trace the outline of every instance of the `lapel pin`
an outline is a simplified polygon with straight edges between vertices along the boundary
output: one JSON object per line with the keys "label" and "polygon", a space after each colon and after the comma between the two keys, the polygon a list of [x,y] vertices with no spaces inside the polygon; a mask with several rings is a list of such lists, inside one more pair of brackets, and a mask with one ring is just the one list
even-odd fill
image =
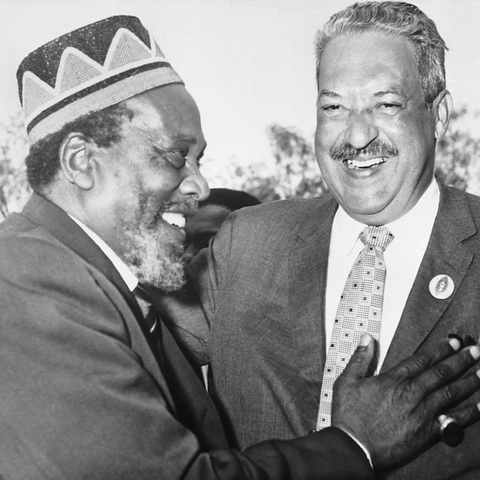
{"label": "lapel pin", "polygon": [[440,299],[445,299],[449,297],[453,293],[454,289],[454,284],[453,280],[449,275],[441,274],[436,276],[430,281],[429,286],[429,290],[433,297]]}

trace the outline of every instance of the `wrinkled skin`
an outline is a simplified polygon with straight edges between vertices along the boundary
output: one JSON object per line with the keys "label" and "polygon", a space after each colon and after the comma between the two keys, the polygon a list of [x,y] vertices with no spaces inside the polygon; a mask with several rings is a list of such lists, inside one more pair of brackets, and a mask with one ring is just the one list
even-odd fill
{"label": "wrinkled skin", "polygon": [[387,372],[374,377],[365,377],[370,362],[373,357],[373,341],[366,346],[359,346],[345,370],[335,383],[332,410],[332,425],[341,428],[350,433],[362,443],[370,452],[374,466],[378,470],[399,465],[413,459],[433,444],[439,440],[439,426],[436,420],[439,414],[447,412],[458,421],[461,426],[465,427],[480,419],[480,414],[477,405],[473,404],[461,409],[449,410],[461,400],[465,399],[480,388],[480,379],[475,370],[461,377],[472,365],[476,364],[479,352],[478,347],[469,347],[454,354],[454,348],[460,347],[457,340],[438,344],[408,358]]}

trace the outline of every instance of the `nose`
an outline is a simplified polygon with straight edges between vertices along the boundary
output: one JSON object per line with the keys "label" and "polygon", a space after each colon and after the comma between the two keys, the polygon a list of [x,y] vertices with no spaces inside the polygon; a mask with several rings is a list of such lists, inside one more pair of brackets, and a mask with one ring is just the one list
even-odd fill
{"label": "nose", "polygon": [[185,171],[186,171],[186,175],[179,187],[179,191],[184,195],[189,195],[193,196],[196,200],[200,201],[205,200],[208,196],[210,192],[208,184],[206,180],[200,172],[198,165],[189,162],[186,166]]}
{"label": "nose", "polygon": [[353,147],[357,149],[361,149],[365,147],[378,137],[379,131],[373,120],[368,112],[351,112],[349,116],[347,128],[345,132],[345,140]]}

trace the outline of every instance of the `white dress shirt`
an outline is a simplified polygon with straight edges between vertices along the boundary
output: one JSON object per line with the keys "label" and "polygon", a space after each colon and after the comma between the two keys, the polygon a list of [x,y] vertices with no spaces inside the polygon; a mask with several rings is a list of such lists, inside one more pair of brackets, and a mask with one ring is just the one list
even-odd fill
{"label": "white dress shirt", "polygon": [[[427,247],[438,210],[440,197],[438,183],[433,179],[429,186],[417,203],[409,212],[397,220],[386,225],[393,235],[394,239],[384,253],[386,276],[380,338],[380,353],[377,371],[380,369],[397,328],[408,297]],[[339,207],[334,218],[332,229],[328,263],[325,316],[327,346],[332,333],[338,303],[354,261],[363,248],[363,244],[357,237],[366,226],[349,217],[343,208]]]}

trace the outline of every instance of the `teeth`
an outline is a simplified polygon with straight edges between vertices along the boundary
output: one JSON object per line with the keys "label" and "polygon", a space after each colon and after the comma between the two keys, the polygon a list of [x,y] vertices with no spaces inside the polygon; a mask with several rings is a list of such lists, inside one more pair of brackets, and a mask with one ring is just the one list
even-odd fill
{"label": "teeth", "polygon": [[180,228],[184,228],[185,226],[185,217],[183,214],[168,212],[166,212],[162,214],[162,216],[163,220],[172,225],[176,226]]}
{"label": "teeth", "polygon": [[378,157],[380,158],[375,158],[367,160],[356,160],[348,159],[347,161],[347,165],[349,169],[361,169],[368,168],[385,163],[386,159],[382,157]]}

